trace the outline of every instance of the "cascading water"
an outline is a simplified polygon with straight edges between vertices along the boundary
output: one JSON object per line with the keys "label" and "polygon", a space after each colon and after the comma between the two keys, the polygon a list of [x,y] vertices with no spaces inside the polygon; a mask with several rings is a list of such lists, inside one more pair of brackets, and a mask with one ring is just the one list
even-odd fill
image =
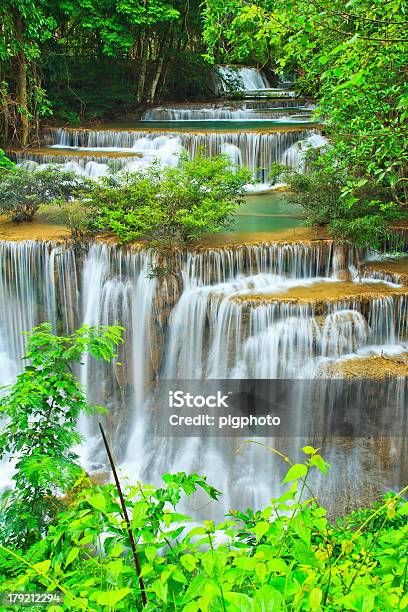
{"label": "cascading water", "polygon": [[[154,159],[160,159],[165,165],[177,165],[178,156],[182,149],[187,150],[193,158],[201,150],[210,156],[224,151],[236,162],[250,168],[254,178],[267,186],[270,169],[274,162],[287,162],[289,166],[292,158],[286,154],[298,141],[306,141],[313,145],[313,139],[317,134],[316,130],[308,130],[259,133],[255,132],[230,132],[222,133],[198,132],[194,133],[184,132],[147,132],[124,130],[59,129],[49,130],[47,138],[50,148],[67,149],[65,161],[63,155],[58,156],[66,163],[71,163],[71,153],[68,149],[86,151],[89,157],[93,152],[108,152],[131,153],[139,155],[122,166],[129,170],[146,166]],[[293,163],[299,164],[297,157]]]}
{"label": "cascading water", "polygon": [[255,68],[242,66],[238,67],[230,66],[219,66],[218,69],[221,79],[221,89],[228,90],[232,84],[234,89],[247,91],[267,89],[271,86],[270,85],[265,75],[260,71]]}
{"label": "cascading water", "polygon": [[304,155],[307,150],[313,148],[318,148],[323,147],[328,144],[328,140],[325,137],[318,133],[310,134],[304,139],[300,139],[289,147],[285,152],[282,158],[282,164],[299,170],[300,171],[304,171],[305,167]]}
{"label": "cascading water", "polygon": [[[271,495],[281,476],[273,460],[254,448],[246,448],[236,453],[241,441],[237,438],[183,438],[161,439],[154,436],[160,406],[150,405],[150,398],[157,382],[166,378],[287,378],[308,379],[321,376],[327,366],[364,355],[408,350],[408,289],[389,285],[389,293],[377,294],[378,283],[371,283],[364,299],[339,297],[326,302],[316,299],[305,303],[291,301],[290,291],[299,287],[337,287],[335,250],[331,241],[317,241],[309,243],[274,243],[185,253],[182,262],[182,289],[180,297],[168,295],[170,313],[165,315],[155,281],[147,277],[152,262],[150,254],[143,251],[96,243],[80,256],[62,245],[36,242],[1,243],[0,298],[5,307],[0,316],[0,370],[6,382],[11,382],[22,366],[20,359],[24,349],[24,341],[20,333],[45,320],[51,321],[60,332],[68,332],[82,324],[99,325],[118,322],[126,328],[126,338],[119,355],[120,366],[85,361],[79,374],[90,399],[107,407],[106,425],[118,458],[131,479],[158,481],[162,472],[178,470],[206,472],[210,481],[225,492],[224,507],[262,506]],[[359,487],[357,472],[363,480],[382,470],[376,440],[363,444],[355,439],[350,449],[326,440],[323,445],[335,465],[329,495],[340,501],[335,487]],[[105,457],[96,434],[96,423],[93,419],[79,423],[88,440],[82,460],[89,469],[103,469]],[[293,432],[273,443],[293,456],[302,444]],[[388,486],[397,486],[407,466],[392,464],[387,473]],[[402,458],[401,439],[392,441],[392,452]],[[370,475],[363,467],[367,453],[370,453]],[[346,477],[350,460],[354,468],[348,482]],[[348,258],[352,263],[356,255],[353,250]],[[383,483],[377,478],[379,490]]]}
{"label": "cascading water", "polygon": [[242,107],[224,107],[208,106],[185,108],[181,108],[161,107],[147,110],[142,117],[142,121],[201,121],[232,120],[242,120],[246,121],[263,119],[268,120],[278,120],[284,123],[307,121],[311,120],[311,110],[301,107],[293,107],[287,106],[285,110],[267,106],[256,108],[251,107],[247,104],[242,104]]}

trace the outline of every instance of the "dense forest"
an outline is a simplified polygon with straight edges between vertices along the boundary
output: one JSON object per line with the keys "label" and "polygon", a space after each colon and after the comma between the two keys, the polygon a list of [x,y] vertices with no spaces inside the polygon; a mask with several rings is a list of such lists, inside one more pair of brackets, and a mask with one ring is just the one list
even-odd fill
{"label": "dense forest", "polygon": [[2,132],[5,138],[16,139],[24,146],[33,138],[40,119],[54,117],[74,124],[84,120],[94,120],[136,112],[142,107],[159,99],[184,99],[210,93],[211,89],[209,65],[203,58],[205,47],[202,34],[203,20],[199,2],[163,2],[158,0],[151,2],[44,2],[7,2],[2,4],[1,61]]}

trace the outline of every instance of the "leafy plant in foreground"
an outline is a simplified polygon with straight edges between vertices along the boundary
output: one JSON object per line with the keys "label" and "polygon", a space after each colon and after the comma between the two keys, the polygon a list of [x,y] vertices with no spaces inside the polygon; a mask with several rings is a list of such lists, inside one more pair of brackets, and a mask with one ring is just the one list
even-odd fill
{"label": "leafy plant in foreground", "polygon": [[83,327],[69,337],[54,336],[50,324],[42,324],[31,332],[28,338],[27,349],[24,357],[28,363],[14,385],[8,388],[0,401],[0,415],[6,419],[0,433],[0,460],[7,455],[15,463],[14,488],[4,494],[0,508],[0,543],[12,544],[19,549],[27,548],[44,533],[55,515],[61,508],[60,495],[67,491],[80,473],[77,456],[72,449],[81,439],[76,429],[77,419],[81,412],[93,413],[97,408],[88,404],[76,377],[71,370],[72,363],[79,362],[83,353],[88,353],[96,359],[108,361],[114,356],[116,347],[121,340],[122,329],[114,326],[97,328]]}
{"label": "leafy plant in foreground", "polygon": [[373,510],[367,510],[344,523],[331,524],[310,489],[309,479],[313,469],[327,474],[328,465],[315,448],[305,446],[305,463],[291,464],[283,481],[286,490],[262,510],[231,513],[227,519],[217,525],[211,520],[190,528],[188,517],[175,510],[183,494],[193,495],[199,487],[215,500],[219,494],[201,476],[182,473],[164,475],[164,486],[157,488],[139,483],[124,487],[126,505],[132,517],[131,526],[137,545],[148,602],[144,607],[116,490],[113,485],[96,486],[85,477],[76,484],[71,505],[50,529],[43,559],[1,585],[3,590],[19,585],[20,589],[31,590],[60,588],[66,595],[65,603],[57,611],[84,610],[101,611],[124,610],[207,612],[243,612],[332,611],[349,610],[358,612],[408,610],[406,561],[407,557],[408,505],[400,500],[407,488],[397,495],[390,495]]}

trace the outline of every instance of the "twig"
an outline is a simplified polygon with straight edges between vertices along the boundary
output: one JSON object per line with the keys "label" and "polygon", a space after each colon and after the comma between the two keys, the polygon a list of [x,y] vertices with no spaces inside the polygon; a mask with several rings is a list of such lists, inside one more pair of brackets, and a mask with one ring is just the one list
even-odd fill
{"label": "twig", "polygon": [[141,575],[141,568],[136,549],[136,546],[130,523],[129,517],[125,503],[120,483],[110,448],[108,444],[106,435],[100,422],[99,426],[103,440],[115,480],[116,487],[118,492],[122,511],[122,515],[125,522],[130,542],[141,592],[142,601],[144,607],[147,603],[147,600],[145,587],[143,579]]}

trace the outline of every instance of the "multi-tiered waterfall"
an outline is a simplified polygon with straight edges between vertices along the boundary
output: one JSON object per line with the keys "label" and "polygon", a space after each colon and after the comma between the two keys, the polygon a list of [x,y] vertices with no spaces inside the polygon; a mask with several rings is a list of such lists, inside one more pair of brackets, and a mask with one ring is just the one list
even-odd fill
{"label": "multi-tiered waterfall", "polygon": [[[241,443],[238,438],[158,438],[154,435],[160,407],[149,402],[156,385],[162,379],[249,378],[286,378],[309,379],[328,375],[341,377],[345,365],[371,361],[375,370],[376,359],[397,359],[408,351],[408,287],[369,279],[342,281],[337,278],[339,258],[331,241],[275,243],[202,250],[182,255],[182,286],[178,296],[148,277],[152,259],[148,252],[95,242],[82,255],[61,244],[38,242],[1,242],[0,298],[4,306],[0,315],[0,382],[9,384],[21,368],[24,338],[21,334],[43,320],[51,321],[59,332],[66,333],[86,322],[91,325],[121,323],[126,329],[126,339],[119,358],[121,366],[86,362],[79,373],[90,399],[108,407],[107,426],[119,459],[130,478],[157,481],[163,471],[194,470],[208,473],[209,480],[225,492],[225,507],[261,506],[276,488],[282,473],[278,463],[266,451],[248,446],[236,452]],[[351,500],[359,487],[371,485],[367,497],[386,487],[397,486],[407,471],[404,437],[366,440],[352,439],[334,441],[321,435],[318,441],[334,467],[328,490],[333,503],[340,503],[346,489]],[[89,469],[102,469],[105,462],[95,422],[83,420],[80,425],[88,440],[82,456]],[[398,409],[391,414],[400,418],[399,431],[404,432],[406,399],[403,378],[390,386],[390,394],[399,400]],[[302,443],[294,431],[271,443],[295,456]],[[352,269],[359,267],[358,254],[350,250],[347,260]]]}
{"label": "multi-tiered waterfall", "polygon": [[[268,442],[295,458],[304,443],[314,442],[333,465],[333,474],[322,490],[326,491],[326,503],[344,508],[364,492],[364,502],[386,488],[398,487],[408,476],[406,422],[408,331],[408,274],[389,271],[369,260],[362,266],[362,254],[336,246],[331,240],[284,240],[265,233],[266,217],[272,218],[273,206],[269,200],[256,215],[262,220],[263,240],[250,236],[251,244],[234,246],[204,247],[180,254],[180,273],[176,283],[156,281],[149,277],[153,254],[139,248],[121,248],[113,244],[95,243],[79,252],[62,243],[25,241],[0,243],[0,384],[10,384],[21,369],[25,333],[42,321],[50,321],[59,333],[68,333],[83,324],[95,325],[119,323],[126,328],[125,344],[120,348],[119,363],[108,365],[86,360],[78,372],[89,399],[107,407],[106,423],[119,463],[131,480],[158,481],[162,473],[177,470],[207,473],[210,482],[224,491],[224,507],[261,507],[276,490],[285,467],[270,453],[253,445],[242,445],[241,438],[204,437],[158,438],[157,431],[164,414],[155,394],[163,381],[174,379],[291,379],[321,382],[320,428],[317,433],[309,422],[308,395],[297,385],[297,422],[306,421],[306,430],[293,424],[283,436]],[[269,171],[274,161],[302,169],[303,153],[308,146],[323,146],[326,141],[312,123],[307,100],[270,98],[266,100],[241,100],[166,106],[147,110],[141,121],[130,125],[72,128],[49,128],[44,131],[42,148],[16,152],[17,161],[34,168],[41,164],[60,163],[66,168],[94,177],[125,168],[133,171],[160,159],[164,164],[175,165],[183,148],[194,157],[201,149],[209,155],[226,152],[236,165],[247,165],[263,188],[268,188]],[[335,408],[325,380],[352,378],[358,381],[371,376],[389,381],[382,396],[381,422],[393,421],[393,435],[364,437],[364,433],[333,439],[329,424]],[[79,425],[88,442],[80,452],[85,466],[91,470],[104,470],[106,462],[95,420],[83,418]],[[238,77],[249,98],[259,88],[268,96],[271,92],[265,73],[242,67],[234,71],[221,70],[226,80]],[[406,234],[402,229],[397,250],[408,250]],[[339,409],[352,415],[353,403]],[[0,468],[0,479],[5,484],[4,464]],[[298,437],[307,430],[306,440]],[[364,386],[355,395],[362,397]]]}
{"label": "multi-tiered waterfall", "polygon": [[[300,152],[309,146],[323,146],[325,142],[312,118],[312,107],[308,100],[272,98],[267,100],[230,101],[220,100],[210,103],[191,103],[187,108],[173,105],[147,110],[139,121],[134,121],[129,125],[121,124],[91,128],[49,128],[44,130],[41,148],[13,152],[17,162],[33,169],[46,164],[62,164],[66,169],[95,178],[123,169],[130,171],[145,167],[158,159],[165,165],[175,165],[182,150],[186,150],[193,157],[200,151],[204,151],[209,155],[223,153],[228,155],[235,166],[245,165],[251,169],[253,177],[259,185],[251,190],[262,190],[269,188],[269,177],[271,166],[276,162],[290,166],[299,166]],[[250,90],[249,86],[266,82],[265,77],[255,69],[241,67],[238,71],[246,92]]]}
{"label": "multi-tiered waterfall", "polygon": [[193,158],[200,150],[209,155],[224,153],[228,155],[236,166],[248,166],[252,172],[253,178],[258,181],[264,189],[268,188],[269,173],[273,163],[299,164],[299,151],[310,146],[323,146],[325,141],[316,130],[308,129],[261,132],[249,131],[227,132],[198,132],[144,131],[128,129],[60,129],[49,130],[46,134],[47,149],[28,151],[17,153],[17,161],[29,167],[33,164],[63,163],[65,168],[93,177],[101,176],[111,170],[126,169],[130,171],[143,167],[157,159],[166,165],[176,166],[181,150],[187,150]]}

